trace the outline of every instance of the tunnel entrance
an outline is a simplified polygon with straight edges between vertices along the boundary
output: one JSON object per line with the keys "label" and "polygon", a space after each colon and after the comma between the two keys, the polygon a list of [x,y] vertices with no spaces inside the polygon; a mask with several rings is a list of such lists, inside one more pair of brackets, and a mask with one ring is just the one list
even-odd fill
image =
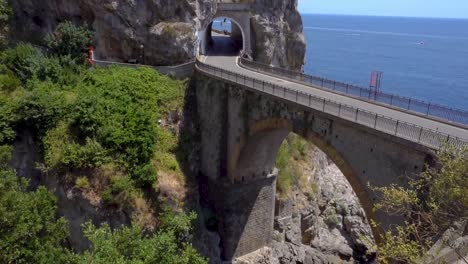
{"label": "tunnel entrance", "polygon": [[239,24],[234,20],[227,17],[217,17],[209,24],[205,32],[205,39],[203,44],[202,42],[202,54],[206,55],[217,56],[236,56],[240,54],[244,48],[244,34]]}

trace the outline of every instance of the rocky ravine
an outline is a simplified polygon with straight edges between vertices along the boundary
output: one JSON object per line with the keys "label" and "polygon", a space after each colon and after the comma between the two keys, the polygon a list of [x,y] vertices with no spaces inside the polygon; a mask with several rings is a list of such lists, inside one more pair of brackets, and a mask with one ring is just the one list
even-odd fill
{"label": "rocky ravine", "polygon": [[[204,0],[9,0],[16,13],[11,26],[12,37],[19,41],[30,41],[39,45],[44,36],[53,31],[60,21],[70,20],[77,24],[88,24],[95,32],[95,43],[100,59],[124,61],[135,59],[147,64],[160,65],[172,65],[192,60],[197,54],[198,41],[197,32],[204,21],[213,19],[216,10],[213,1]],[[364,215],[345,179],[323,153],[317,151],[313,156],[313,171],[309,171],[309,182],[318,184],[317,197],[311,197],[298,191],[291,199],[285,201],[277,199],[277,216],[275,222],[275,239],[271,247],[238,260],[239,263],[334,263],[360,261],[368,261],[365,255],[366,245],[362,238],[371,234]],[[301,69],[304,63],[305,47],[301,18],[297,10],[297,0],[257,0],[252,9],[253,16],[251,20],[254,43],[253,49],[255,60],[292,69]],[[80,210],[67,212],[71,206],[68,200],[75,201],[76,197],[67,192],[65,186],[60,198],[59,211],[66,215],[70,222],[76,223],[76,231],[84,218],[91,219],[97,222],[107,221],[114,222],[116,226],[129,221],[127,215],[101,215],[93,206],[74,206]],[[197,236],[199,249],[215,263],[219,263],[219,236],[200,224]],[[21,167],[33,169],[35,158],[25,156],[20,159]],[[78,231],[73,243],[77,249],[84,249],[87,243],[82,241]],[[199,210],[199,214],[203,219],[203,213]]]}
{"label": "rocky ravine", "polygon": [[[211,21],[216,12],[216,6],[212,0],[70,0],[8,0],[14,9],[15,14],[11,27],[12,37],[19,41],[29,41],[40,45],[45,36],[54,30],[58,23],[66,20],[70,20],[79,25],[87,25],[95,31],[96,54],[102,59],[122,61],[135,60],[145,64],[158,65],[174,65],[190,61],[196,57],[199,44],[197,34],[206,20]],[[302,33],[302,21],[297,9],[297,0],[257,0],[251,11],[253,15],[252,21],[255,59],[267,63],[271,63],[289,68],[300,69],[304,63],[305,47],[304,37]]]}
{"label": "rocky ravine", "polygon": [[314,196],[295,190],[290,199],[276,199],[275,236],[271,248],[265,248],[236,260],[240,264],[269,263],[282,264],[293,263],[316,264],[339,263],[373,263],[375,259],[375,253],[372,249],[373,241],[371,230],[364,212],[354,192],[344,176],[334,163],[328,159],[325,153],[315,148],[310,155],[311,159],[310,170],[304,172],[309,174],[308,183],[315,185]]}

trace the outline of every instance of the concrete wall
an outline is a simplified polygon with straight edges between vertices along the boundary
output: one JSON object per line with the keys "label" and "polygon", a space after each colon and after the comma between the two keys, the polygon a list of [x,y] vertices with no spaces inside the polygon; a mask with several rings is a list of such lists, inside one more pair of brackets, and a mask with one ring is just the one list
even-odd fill
{"label": "concrete wall", "polygon": [[[224,206],[233,214],[228,214],[223,211],[219,216],[224,225],[231,225],[232,218],[246,219],[244,229],[248,234],[242,235],[235,232],[239,226],[226,230],[220,229],[226,258],[247,253],[266,245],[267,241],[253,239],[256,232],[258,237],[269,233],[253,224],[259,219],[269,224],[272,219],[265,219],[266,213],[255,213],[261,203],[264,211],[273,210],[274,203],[268,204],[264,197],[257,195],[261,191],[248,189],[251,184],[264,180],[274,172],[274,164],[279,147],[289,133],[294,132],[312,142],[323,151],[336,163],[350,183],[357,195],[368,217],[381,223],[384,231],[391,225],[400,223],[403,219],[393,218],[382,212],[374,213],[372,209],[378,198],[368,185],[379,186],[387,186],[391,184],[407,185],[406,178],[420,173],[424,168],[425,163],[433,159],[432,152],[428,149],[414,143],[376,131],[354,123],[317,111],[220,81],[199,75],[197,81],[197,95],[202,143],[201,157],[203,174],[213,182],[223,182],[225,188],[222,195],[216,198],[223,201],[218,204],[220,209]],[[381,233],[381,229],[373,229],[374,233]],[[238,195],[244,197],[240,202]],[[228,190],[230,185],[234,190]],[[255,219],[249,220],[250,215]],[[252,199],[249,203],[245,199]],[[245,188],[245,193],[240,189]]]}

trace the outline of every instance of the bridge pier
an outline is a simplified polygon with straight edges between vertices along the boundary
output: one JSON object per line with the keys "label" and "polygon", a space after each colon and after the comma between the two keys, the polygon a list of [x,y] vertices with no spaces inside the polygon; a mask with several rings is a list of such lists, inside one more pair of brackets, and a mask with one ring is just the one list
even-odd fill
{"label": "bridge pier", "polygon": [[[269,244],[273,227],[276,174],[274,166],[279,147],[288,134],[293,132],[308,140],[328,155],[343,173],[356,193],[367,217],[381,224],[380,228],[373,228],[374,237],[404,221],[401,217],[392,217],[383,211],[373,212],[373,206],[380,198],[369,186],[407,185],[408,178],[421,173],[428,161],[433,160],[433,150],[402,138],[397,137],[330,114],[325,107],[317,110],[277,96],[269,95],[263,92],[261,87],[259,91],[232,83],[234,79],[225,77],[228,81],[220,80],[209,72],[204,73],[199,70],[196,82],[197,105],[200,130],[201,146],[200,157],[202,174],[211,184],[207,192],[216,210],[219,221],[218,231],[221,236],[225,261],[254,251]],[[281,92],[279,96],[286,96],[285,92]]]}
{"label": "bridge pier", "polygon": [[269,244],[272,236],[275,205],[276,183],[277,174],[271,174],[264,178],[256,179],[237,183],[219,182],[212,184],[212,192],[216,193],[214,197],[215,201],[215,210],[219,220],[218,231],[221,238],[222,254],[222,259],[226,261],[230,261],[236,258],[253,252]]}

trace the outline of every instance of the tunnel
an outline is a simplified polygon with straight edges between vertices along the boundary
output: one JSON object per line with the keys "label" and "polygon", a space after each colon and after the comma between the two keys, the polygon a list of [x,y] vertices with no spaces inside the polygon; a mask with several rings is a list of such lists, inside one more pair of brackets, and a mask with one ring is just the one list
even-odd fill
{"label": "tunnel", "polygon": [[214,56],[221,55],[236,56],[243,52],[244,46],[244,33],[239,23],[234,20],[227,17],[216,17],[209,23],[204,32],[204,37],[201,42],[201,48],[200,53],[203,55],[209,55]]}

